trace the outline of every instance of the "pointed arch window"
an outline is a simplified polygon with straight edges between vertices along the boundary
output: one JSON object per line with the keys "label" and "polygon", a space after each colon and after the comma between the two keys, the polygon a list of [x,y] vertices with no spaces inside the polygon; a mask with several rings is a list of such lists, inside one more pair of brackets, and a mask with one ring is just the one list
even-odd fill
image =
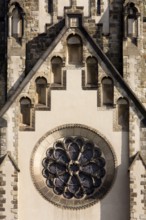
{"label": "pointed arch window", "polygon": [[125,8],[125,36],[137,38],[139,34],[138,31],[139,33],[139,20],[138,18],[140,14],[138,13],[138,9],[136,8],[134,3],[130,2],[132,3],[128,3]]}
{"label": "pointed arch window", "polygon": [[119,98],[117,102],[118,106],[118,124],[123,127],[128,127],[129,121],[129,105],[128,101],[124,98],[120,98],[120,100]]}
{"label": "pointed arch window", "polygon": [[25,97],[23,98],[21,98],[20,103],[20,107],[21,119],[21,123],[27,126],[30,126],[31,124],[31,100],[29,98]]}
{"label": "pointed arch window", "polygon": [[46,105],[46,94],[47,80],[43,77],[38,77],[36,80],[36,87],[37,99],[37,103],[42,105]]}
{"label": "pointed arch window", "polygon": [[59,57],[53,57],[51,61],[51,65],[53,76],[52,74],[53,79],[53,83],[56,84],[61,84],[62,82],[62,70],[63,62],[61,58]]}
{"label": "pointed arch window", "polygon": [[68,52],[68,63],[70,64],[77,65],[81,65],[82,63],[82,55],[83,57],[82,52],[83,54],[82,49],[83,51],[82,46],[82,42],[81,38],[77,35],[72,35],[70,36],[69,36],[67,40]]}
{"label": "pointed arch window", "polygon": [[103,105],[110,106],[114,105],[113,104],[114,93],[113,82],[111,78],[107,77],[103,79],[102,82],[102,87],[103,101]]}
{"label": "pointed arch window", "polygon": [[21,13],[19,8],[17,7],[16,6],[12,12],[12,36],[16,38],[21,38],[23,34],[23,21]]}
{"label": "pointed arch window", "polygon": [[96,58],[94,57],[88,57],[86,61],[87,69],[87,85],[97,85],[98,81],[98,63]]}
{"label": "pointed arch window", "polygon": [[22,9],[19,5],[18,3],[15,3],[11,5],[9,10],[8,17],[9,15],[8,19],[9,25],[8,29],[9,33],[9,37],[20,38],[22,38],[24,33],[24,17],[25,15]]}

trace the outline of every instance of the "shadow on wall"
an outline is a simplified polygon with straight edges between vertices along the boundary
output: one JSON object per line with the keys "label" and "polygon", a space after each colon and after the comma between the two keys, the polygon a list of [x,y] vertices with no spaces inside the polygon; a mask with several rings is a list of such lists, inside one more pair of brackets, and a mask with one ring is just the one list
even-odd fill
{"label": "shadow on wall", "polygon": [[118,163],[121,159],[121,164],[117,167],[117,172],[115,177],[115,181],[109,192],[101,201],[101,216],[100,220],[108,220],[106,219],[113,220],[111,219],[118,220],[128,220],[130,215],[130,205],[129,180],[129,176],[128,172],[129,164],[129,150],[128,148],[129,136],[128,132],[122,132],[121,136],[122,134],[121,152],[119,152],[118,147],[117,145],[117,151],[119,154],[121,153],[121,158],[118,159]]}
{"label": "shadow on wall", "polygon": [[40,34],[27,43],[26,48],[26,75],[29,72],[39,59],[41,56],[51,44],[56,36],[57,36],[64,25],[65,22],[64,19],[62,20],[56,24],[50,27],[46,34],[44,33]]}
{"label": "shadow on wall", "polygon": [[[96,41],[103,50],[108,57],[112,63],[120,73],[122,76],[123,72],[123,25],[123,5],[122,1],[117,4],[115,1],[107,3],[109,4],[110,11],[110,13],[108,7],[105,11],[98,22],[97,26],[97,30],[93,37],[96,38]],[[112,9],[117,8],[114,10]],[[109,19],[109,23],[108,21]]]}
{"label": "shadow on wall", "polygon": [[7,95],[7,100],[11,98],[11,97],[15,92],[25,77],[33,67],[39,59],[41,56],[51,44],[60,31],[64,25],[64,19],[58,23],[51,27],[50,26],[49,33],[44,33],[40,34],[32,40],[27,43],[26,48],[26,58],[25,69],[24,71],[17,80],[8,92]]}
{"label": "shadow on wall", "polygon": [[[109,31],[109,25],[107,21],[109,14],[109,9],[105,9],[107,10],[102,14],[101,18],[98,22],[97,28],[97,32],[91,37],[95,37],[97,39],[97,43],[99,43],[100,47],[103,47],[103,37],[108,37],[109,40],[108,45],[110,45],[108,50],[106,53],[118,70],[122,71],[121,65],[122,61],[122,36],[123,38],[122,31],[122,26],[119,30],[119,23],[121,26],[122,22],[122,2],[118,9],[112,16],[112,25],[114,28],[112,27],[111,31],[112,31],[117,34],[117,38],[113,42],[112,35],[111,35],[109,39],[109,35],[110,29]],[[51,44],[55,37],[57,36],[64,25],[65,24],[65,20],[64,19],[54,25],[49,28],[48,27],[47,33],[43,33],[34,38],[30,41],[28,43],[26,47],[26,74],[30,71],[37,61],[45,51]],[[110,8],[113,8],[115,3],[111,3]],[[116,50],[113,50],[113,46],[114,48],[116,45]],[[117,51],[116,55],[115,51]]]}
{"label": "shadow on wall", "polygon": [[[60,31],[63,27],[65,24],[65,19],[63,19],[56,24],[51,26],[52,27],[47,28],[47,33],[42,33],[37,36],[27,43],[26,48],[26,67],[25,71],[10,90],[8,94],[8,98],[13,94],[23,79],[29,72],[33,67],[39,59],[41,56],[47,49],[58,35]],[[106,52],[106,54],[111,60],[114,65],[115,63],[116,68],[122,72],[121,70],[122,56],[122,52],[121,53],[118,51],[122,51],[122,39],[118,35],[116,47],[119,47],[117,46],[118,44],[120,49],[117,48],[117,53],[116,55],[113,49],[113,44],[115,44],[115,40],[114,43],[111,36],[110,39],[108,35],[109,40],[108,45],[111,45]],[[93,36],[92,37],[96,38],[98,43],[99,43],[100,47],[102,47],[104,34],[102,34],[102,31],[103,27],[102,23],[106,18],[108,14],[108,8],[101,17],[99,21],[99,26],[96,33],[94,32]],[[119,16],[119,22],[122,23],[121,20],[121,13],[117,12],[116,11],[116,16]],[[119,24],[116,20],[117,24],[116,29],[118,25],[118,30],[119,28]],[[113,4],[115,3],[110,3]],[[100,31],[98,30],[101,29]]]}

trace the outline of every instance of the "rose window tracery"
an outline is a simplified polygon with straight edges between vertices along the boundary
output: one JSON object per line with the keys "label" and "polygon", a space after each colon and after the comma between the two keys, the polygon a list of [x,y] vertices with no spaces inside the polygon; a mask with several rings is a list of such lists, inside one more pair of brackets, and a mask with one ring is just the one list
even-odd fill
{"label": "rose window tracery", "polygon": [[64,139],[60,141],[55,142],[53,147],[48,149],[46,153],[46,157],[44,158],[42,163],[44,168],[42,173],[46,179],[46,183],[48,187],[53,189],[54,193],[58,195],[63,195],[64,198],[70,199],[74,197],[77,199],[81,199],[85,196],[89,196],[93,194],[102,184],[102,180],[106,174],[105,165],[105,159],[103,158],[101,150],[90,141],[79,137],[70,137]]}
{"label": "rose window tracery", "polygon": [[106,139],[95,130],[87,126],[78,124],[69,124],[65,125],[59,126],[49,131],[40,138],[33,149],[30,164],[32,180],[36,188],[43,198],[55,205],[62,208],[77,209],[88,207],[94,204],[104,197],[111,187],[115,176],[115,155],[111,146]]}

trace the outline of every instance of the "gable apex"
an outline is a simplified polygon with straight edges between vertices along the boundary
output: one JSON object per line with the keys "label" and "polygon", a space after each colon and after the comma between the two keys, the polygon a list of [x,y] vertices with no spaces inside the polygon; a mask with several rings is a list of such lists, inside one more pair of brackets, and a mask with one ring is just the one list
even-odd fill
{"label": "gable apex", "polygon": [[7,154],[3,155],[5,156],[0,157],[0,168],[1,168],[6,160],[7,158],[9,162],[10,160],[10,162],[14,168],[17,172],[20,172],[20,170],[16,163],[16,162],[12,156],[11,157],[11,152],[7,152]]}
{"label": "gable apex", "polygon": [[[99,46],[93,39],[89,34],[85,27],[82,25],[79,26],[81,27],[77,28],[76,28],[83,37],[85,40],[87,44],[86,45],[89,50],[94,52],[94,56],[98,59],[99,63],[103,69],[108,75],[112,77],[119,89],[121,93],[124,97],[128,98],[129,101],[134,104],[134,106],[141,120],[145,121],[146,116],[146,112],[145,108],[136,95],[125,81],[120,74],[103,51]],[[62,38],[68,29],[65,23],[64,24],[64,25],[60,31],[60,32],[53,42],[43,54],[30,71],[12,95],[8,100],[0,112],[0,117],[2,117],[7,110],[15,100],[17,97],[35,74],[36,72],[40,67],[55,47],[57,44]]]}
{"label": "gable apex", "polygon": [[145,168],[146,168],[146,156],[141,153],[143,152],[138,151],[140,152],[137,152],[133,158],[129,168],[129,172],[133,167],[134,166],[135,166],[136,161],[139,160],[140,160]]}

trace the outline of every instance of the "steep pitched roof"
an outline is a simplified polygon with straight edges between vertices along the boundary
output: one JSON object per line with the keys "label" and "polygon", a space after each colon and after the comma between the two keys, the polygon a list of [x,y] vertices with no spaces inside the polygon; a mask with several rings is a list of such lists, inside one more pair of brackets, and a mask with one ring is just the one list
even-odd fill
{"label": "steep pitched roof", "polygon": [[[84,26],[82,25],[81,25],[78,30],[85,39],[88,42],[86,46],[90,49],[92,49],[97,57],[100,64],[104,71],[113,78],[119,89],[122,87],[120,91],[122,95],[127,97],[129,100],[134,106],[137,111],[137,112],[141,119],[145,122],[146,120],[146,110],[145,108],[136,95],[125,81],[117,70],[103,51],[88,33]],[[44,61],[59,42],[69,28],[64,25],[59,34],[54,40],[53,42],[43,54],[34,66],[21,83],[13,94],[7,101],[5,105],[3,107],[0,112],[0,117],[2,117],[21,92],[23,89],[35,74],[36,72],[40,67],[43,63]]]}

